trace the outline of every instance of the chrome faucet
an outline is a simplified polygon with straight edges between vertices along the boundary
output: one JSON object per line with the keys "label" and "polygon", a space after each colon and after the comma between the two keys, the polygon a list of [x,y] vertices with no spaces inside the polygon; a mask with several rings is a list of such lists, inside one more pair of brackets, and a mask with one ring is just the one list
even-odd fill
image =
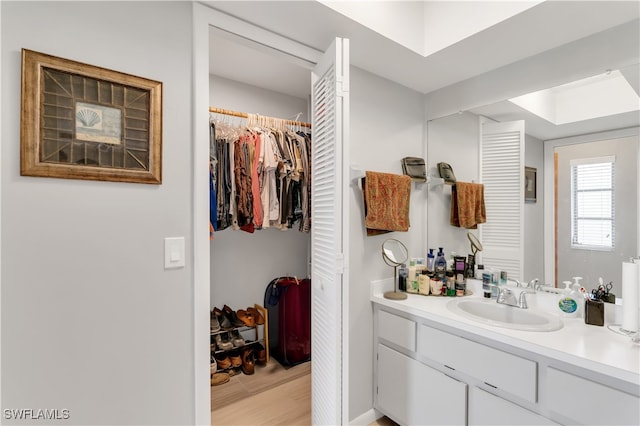
{"label": "chrome faucet", "polygon": [[518,280],[513,278],[508,277],[510,278],[507,278],[507,281],[511,281],[515,283],[516,285],[516,287],[522,287],[522,283]]}
{"label": "chrome faucet", "polygon": [[499,291],[498,296],[496,301],[497,303],[515,307],[522,309],[528,309],[528,306],[525,294],[535,294],[535,291],[531,290],[523,290],[520,294],[516,300],[515,294],[508,288],[499,286]]}
{"label": "chrome faucet", "polygon": [[541,286],[541,285],[538,278],[535,278],[528,282],[527,287],[527,288],[531,288],[535,290],[539,290]]}

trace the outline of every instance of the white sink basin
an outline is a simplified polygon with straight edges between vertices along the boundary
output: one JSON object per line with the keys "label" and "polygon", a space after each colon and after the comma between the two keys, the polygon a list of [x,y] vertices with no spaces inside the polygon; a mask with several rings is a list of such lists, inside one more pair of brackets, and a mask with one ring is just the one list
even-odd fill
{"label": "white sink basin", "polygon": [[450,311],[467,318],[482,323],[495,326],[525,331],[553,331],[561,329],[563,326],[562,320],[550,314],[530,309],[524,309],[496,303],[495,299],[473,298],[458,298],[448,302],[447,307]]}

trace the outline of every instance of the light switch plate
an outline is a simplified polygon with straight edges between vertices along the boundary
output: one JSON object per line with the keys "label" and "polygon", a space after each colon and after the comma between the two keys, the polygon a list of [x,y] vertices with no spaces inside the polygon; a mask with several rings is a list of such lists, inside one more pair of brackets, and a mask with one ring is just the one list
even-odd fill
{"label": "light switch plate", "polygon": [[166,269],[170,269],[181,268],[185,267],[185,241],[184,237],[172,237],[170,238],[165,238],[164,256],[165,260],[164,265]]}

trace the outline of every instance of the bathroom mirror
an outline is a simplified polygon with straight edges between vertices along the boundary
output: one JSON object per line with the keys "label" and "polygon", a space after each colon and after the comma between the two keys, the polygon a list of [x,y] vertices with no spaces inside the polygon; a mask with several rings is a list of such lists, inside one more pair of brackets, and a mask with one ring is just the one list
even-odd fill
{"label": "bathroom mirror", "polygon": [[483,247],[481,243],[475,234],[468,232],[467,237],[470,242],[470,248],[472,253],[474,257],[475,258],[478,251],[482,251]]}
{"label": "bathroom mirror", "polygon": [[[443,90],[438,99],[453,99],[467,87],[487,87],[487,93],[457,102],[457,112],[444,113],[428,122],[429,153],[438,153],[450,148],[451,140],[455,137],[458,156],[452,165],[461,176],[457,176],[461,181],[476,179],[480,172],[477,166],[480,153],[478,141],[480,135],[479,124],[483,122],[506,122],[524,120],[525,150],[521,167],[537,167],[538,198],[536,202],[523,203],[522,219],[524,259],[521,270],[522,279],[529,280],[538,277],[546,284],[553,286],[574,276],[582,276],[586,287],[596,285],[599,277],[613,284],[612,292],[622,299],[622,262],[639,254],[638,205],[638,167],[640,156],[638,97],[640,93],[639,44],[636,34],[640,25],[636,20],[540,54],[525,64],[505,68],[489,76],[460,85],[455,93]],[[612,235],[615,250],[591,248],[586,245],[578,248],[573,241],[571,204],[575,201],[571,191],[571,160],[569,148],[593,159],[615,156],[614,231]],[[580,108],[573,108],[561,117],[545,117],[529,111],[518,102],[523,95],[533,93],[546,100],[552,100],[551,94],[537,92],[553,88],[556,95],[564,92],[564,97],[553,105],[566,105],[570,100],[581,99]],[[630,89],[618,96],[608,97],[619,92],[607,89],[598,93],[596,105],[604,107],[606,97],[612,106],[620,107],[617,113],[576,120],[576,114],[587,109],[587,96],[577,91],[595,84],[594,90],[615,83]],[[442,244],[459,249],[468,247],[467,234],[441,227],[446,217],[428,224],[428,235],[437,235]],[[630,151],[595,151],[595,145],[601,142],[608,146],[631,147]],[[428,212],[430,219],[440,219],[442,206],[434,204]],[[477,255],[487,257],[490,246],[484,238],[484,252]],[[529,71],[535,60],[536,69],[548,70],[542,74]],[[627,96],[635,103],[635,109],[628,107]],[[580,57],[578,51],[590,52],[588,56]],[[440,198],[446,204],[448,192]],[[469,165],[466,169],[455,164]]]}
{"label": "bathroom mirror", "polygon": [[407,297],[406,293],[397,291],[398,287],[397,267],[406,262],[408,257],[408,251],[406,246],[401,242],[399,240],[390,238],[384,241],[382,245],[382,256],[385,263],[394,268],[394,289],[395,290],[383,293],[385,298],[399,300],[406,299]]}

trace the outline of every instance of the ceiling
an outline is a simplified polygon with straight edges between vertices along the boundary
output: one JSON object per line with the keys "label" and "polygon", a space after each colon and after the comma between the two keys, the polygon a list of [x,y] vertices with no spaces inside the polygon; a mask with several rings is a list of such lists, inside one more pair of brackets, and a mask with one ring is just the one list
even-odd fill
{"label": "ceiling", "polygon": [[[434,103],[444,105],[463,94],[472,98],[460,105],[450,105],[450,109],[466,110],[500,121],[525,119],[528,134],[543,140],[640,125],[640,113],[630,113],[557,126],[509,102],[509,98],[603,72],[608,69],[620,69],[636,91],[640,92],[638,65],[640,61],[640,1],[546,1],[428,56],[423,56],[407,48],[316,1],[209,1],[204,4],[322,52],[336,36],[350,39],[350,60],[353,65],[432,97]],[[310,91],[310,72],[299,61],[287,60],[286,55],[279,55],[219,31],[211,31],[210,73],[305,99]],[[444,106],[440,116],[450,113]]]}

